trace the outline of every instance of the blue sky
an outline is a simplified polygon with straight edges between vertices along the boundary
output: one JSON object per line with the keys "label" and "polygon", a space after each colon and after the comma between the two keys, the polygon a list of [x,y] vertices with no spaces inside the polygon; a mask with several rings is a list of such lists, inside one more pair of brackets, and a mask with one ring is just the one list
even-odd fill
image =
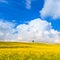
{"label": "blue sky", "polygon": [[[41,8],[42,10],[43,2],[45,1],[41,0],[43,1],[39,0],[35,0],[37,1],[32,0],[31,7],[32,8],[28,9],[26,7],[26,1],[24,0],[8,0],[8,3],[5,3],[1,2],[0,5],[0,18],[8,21],[12,21],[15,20],[17,24],[18,23],[26,23],[26,22],[36,18],[39,18],[40,16],[39,12],[40,10]],[[41,3],[40,4],[40,2],[41,2]]]}
{"label": "blue sky", "polygon": [[[36,18],[40,18],[41,17],[39,13],[39,12],[42,8],[44,4],[44,0],[32,0],[31,4],[31,8],[29,9],[26,8],[26,0],[6,0],[6,2],[0,2],[0,19],[4,19],[2,20],[6,21],[4,20],[13,22],[14,21],[18,24],[27,23],[27,22]],[[59,31],[60,31],[60,27],[59,29],[60,24],[60,20],[58,19],[55,20],[50,18],[47,18],[47,21],[51,22],[53,26],[53,28]]]}
{"label": "blue sky", "polygon": [[[3,29],[3,32],[5,35],[7,32],[4,32],[5,31],[5,28],[2,27],[1,26],[8,25],[8,27],[6,28],[6,30],[8,30],[8,33],[11,35],[9,32],[13,30],[14,32],[11,32],[11,33],[14,33],[12,35],[15,34],[12,39],[14,39],[16,35],[17,36],[18,35],[19,37],[22,37],[20,36],[22,34],[21,29],[22,31],[26,32],[27,30],[26,31],[24,29],[26,29],[27,28],[26,25],[30,27],[31,24],[30,23],[33,21],[33,23],[32,24],[35,26],[34,24],[38,21],[38,22],[40,22],[40,26],[42,26],[41,29],[39,29],[39,33],[41,29],[45,31],[42,32],[47,31],[48,29],[49,28],[49,30],[51,30],[56,33],[56,35],[58,36],[58,41],[60,38],[59,38],[59,35],[60,35],[60,1],[58,0],[55,1],[54,0],[50,0],[48,1],[48,0],[0,0],[0,22],[1,24],[0,24],[1,26],[0,26],[0,33],[3,34],[1,33],[2,31],[1,30]],[[0,36],[0,39],[4,40],[6,37],[4,39],[2,39],[3,36],[5,36],[3,35],[3,36]],[[46,25],[47,24],[49,27],[48,27],[47,26],[45,27],[45,26],[42,26],[42,24],[44,25],[45,24]],[[39,25],[36,25],[36,27],[40,28],[40,27],[38,27]],[[55,36],[53,33],[48,33],[53,35]],[[36,38],[33,38],[33,39],[37,39],[38,41],[39,39]],[[11,40],[10,37],[7,40],[9,40],[9,39]],[[32,31],[33,29],[30,28]],[[26,36],[23,34],[23,36]],[[22,38],[24,42],[24,39]],[[41,39],[41,40],[44,40],[44,39]],[[52,38],[50,35],[49,36]],[[43,23],[41,23],[42,21]],[[33,26],[32,28],[34,28]],[[43,29],[42,27],[44,27]],[[47,28],[46,30],[45,28]],[[36,23],[39,24],[39,23]],[[34,31],[32,32],[33,33]],[[26,38],[26,37],[23,37]],[[32,40],[32,37],[31,40]],[[36,20],[38,20],[36,21]],[[39,21],[39,20],[41,20]],[[4,24],[2,25],[2,24]],[[22,29],[23,28],[23,30]],[[28,29],[28,30],[30,30]],[[50,31],[50,32],[52,32]],[[45,23],[46,23],[46,24]],[[48,24],[47,23],[48,23]],[[50,23],[51,23],[51,24]],[[13,26],[12,25],[13,25]],[[12,27],[11,27],[12,26]],[[15,28],[14,27],[15,27]],[[11,29],[10,29],[11,28]],[[9,30],[8,30],[9,29]],[[35,29],[34,29],[35,30]],[[26,34],[26,33],[25,33]],[[43,34],[44,34],[44,33]],[[20,34],[20,35],[19,35]],[[27,34],[28,35],[28,34]],[[37,34],[36,34],[37,35]],[[29,37],[30,38],[30,37]],[[28,40],[28,39],[27,39]],[[29,40],[30,41],[30,40]],[[43,42],[44,42],[44,41]]]}

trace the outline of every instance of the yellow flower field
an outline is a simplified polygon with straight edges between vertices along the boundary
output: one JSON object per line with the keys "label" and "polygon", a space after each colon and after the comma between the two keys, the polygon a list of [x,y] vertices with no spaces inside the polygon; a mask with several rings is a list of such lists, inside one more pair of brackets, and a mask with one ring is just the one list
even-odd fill
{"label": "yellow flower field", "polygon": [[0,60],[60,60],[60,45],[58,44],[49,44],[35,43],[22,43],[12,42],[14,43],[10,42],[1,42],[0,45]]}

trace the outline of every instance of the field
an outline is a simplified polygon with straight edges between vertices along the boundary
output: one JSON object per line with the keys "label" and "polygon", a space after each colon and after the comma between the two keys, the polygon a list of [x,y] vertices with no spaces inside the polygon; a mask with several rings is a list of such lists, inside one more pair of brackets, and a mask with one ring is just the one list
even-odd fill
{"label": "field", "polygon": [[16,42],[11,43],[13,42],[0,42],[0,60],[60,60],[60,45],[58,44],[51,44],[37,43],[26,43],[18,42],[20,43]]}

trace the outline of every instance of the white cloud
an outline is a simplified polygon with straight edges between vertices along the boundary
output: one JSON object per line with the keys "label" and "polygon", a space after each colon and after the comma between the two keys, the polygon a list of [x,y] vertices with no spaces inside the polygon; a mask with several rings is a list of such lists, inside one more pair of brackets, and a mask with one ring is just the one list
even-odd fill
{"label": "white cloud", "polygon": [[4,3],[8,3],[8,1],[6,0],[0,0],[0,2]]}
{"label": "white cloud", "polygon": [[14,40],[16,36],[15,32],[16,32],[14,28],[14,24],[10,22],[5,22],[0,19],[0,41],[10,41]]}
{"label": "white cloud", "polygon": [[60,39],[59,35],[60,37],[60,32],[56,31],[53,29],[52,28],[51,23],[48,22],[44,20],[42,20],[39,18],[37,19],[35,19],[29,22],[27,26],[27,24],[22,24],[17,26],[18,35],[17,40],[19,41],[23,41],[28,42],[26,41],[31,42],[32,42],[33,39],[35,42],[43,42],[56,43],[60,43]]}
{"label": "white cloud", "polygon": [[42,18],[51,17],[54,19],[56,19],[60,18],[60,0],[45,0],[44,6],[43,7],[41,11],[40,10],[41,16]]}
{"label": "white cloud", "polygon": [[26,0],[26,8],[29,9],[31,8],[31,0]]}
{"label": "white cloud", "polygon": [[42,42],[55,43],[60,43],[60,32],[56,31],[57,30],[52,29],[51,23],[48,22],[44,20],[42,20],[39,18],[36,19],[32,20],[27,24],[22,24],[18,25],[15,29],[14,26],[15,28],[15,24],[10,22],[6,22],[5,20],[5,22],[0,19],[0,41],[10,41],[23,42],[32,42],[33,39],[35,42]]}

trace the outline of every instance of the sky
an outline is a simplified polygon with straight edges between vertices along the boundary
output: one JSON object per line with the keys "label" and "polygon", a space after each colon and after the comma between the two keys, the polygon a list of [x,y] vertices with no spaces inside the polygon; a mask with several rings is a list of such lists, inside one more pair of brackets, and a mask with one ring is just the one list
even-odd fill
{"label": "sky", "polygon": [[33,39],[35,42],[39,42],[52,43],[60,43],[60,0],[0,0],[0,41],[5,41],[9,42],[7,41],[22,42],[32,42]]}

